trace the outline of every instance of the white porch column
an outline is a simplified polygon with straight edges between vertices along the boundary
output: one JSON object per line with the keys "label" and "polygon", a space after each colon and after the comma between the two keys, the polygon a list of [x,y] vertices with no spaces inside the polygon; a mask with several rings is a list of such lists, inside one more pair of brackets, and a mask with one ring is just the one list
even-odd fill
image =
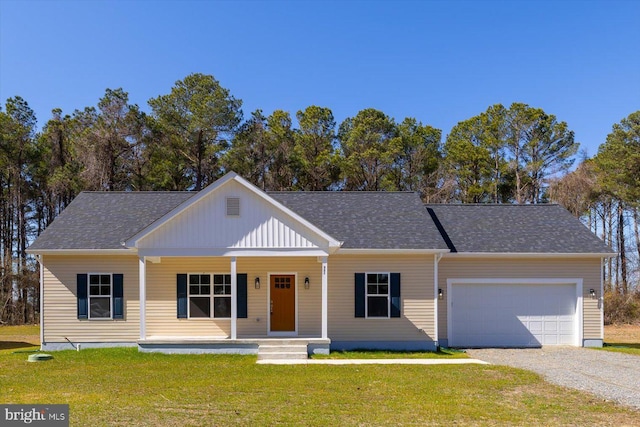
{"label": "white porch column", "polygon": [[140,340],[146,339],[146,258],[142,255],[139,259],[139,296],[140,318]]}
{"label": "white porch column", "polygon": [[321,332],[323,340],[328,338],[328,261],[328,257],[321,257],[322,269],[322,275],[321,292],[322,296],[321,303],[321,326],[322,324]]}
{"label": "white porch column", "polygon": [[231,257],[230,271],[231,277],[231,336],[230,338],[234,340],[237,339],[237,285],[236,262],[236,257]]}

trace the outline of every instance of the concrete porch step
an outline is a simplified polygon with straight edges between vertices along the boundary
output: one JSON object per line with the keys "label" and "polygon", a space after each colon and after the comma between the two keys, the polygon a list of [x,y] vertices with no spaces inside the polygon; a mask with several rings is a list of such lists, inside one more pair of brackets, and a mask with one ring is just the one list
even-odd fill
{"label": "concrete porch step", "polygon": [[287,345],[279,344],[260,344],[258,350],[258,360],[273,359],[284,359],[288,360],[295,359],[308,359],[307,344],[297,344],[291,344]]}

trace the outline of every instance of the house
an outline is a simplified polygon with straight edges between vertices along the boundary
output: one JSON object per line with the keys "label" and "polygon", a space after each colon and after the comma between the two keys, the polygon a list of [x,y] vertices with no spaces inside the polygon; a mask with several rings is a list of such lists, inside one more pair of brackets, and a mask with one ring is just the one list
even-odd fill
{"label": "house", "polygon": [[545,345],[599,346],[603,344],[602,261],[615,254],[575,218],[558,205],[424,205],[417,194],[409,192],[264,192],[232,172],[199,192],[82,192],[33,243],[28,251],[37,256],[41,267],[42,350],[82,347],[136,346],[142,351],[255,353],[264,340],[295,339],[305,343],[309,353],[358,348],[401,349],[435,349],[439,346],[474,347],[525,347]]}

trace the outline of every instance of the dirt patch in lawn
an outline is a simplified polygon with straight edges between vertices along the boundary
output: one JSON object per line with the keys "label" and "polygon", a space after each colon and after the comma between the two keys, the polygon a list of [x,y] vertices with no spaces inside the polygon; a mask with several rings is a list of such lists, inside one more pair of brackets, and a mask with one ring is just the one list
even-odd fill
{"label": "dirt patch in lawn", "polygon": [[12,350],[29,349],[40,345],[39,328],[37,325],[23,325],[19,326],[0,326],[0,350]]}
{"label": "dirt patch in lawn", "polygon": [[640,325],[606,325],[604,329],[604,339],[607,344],[637,344],[640,348]]}

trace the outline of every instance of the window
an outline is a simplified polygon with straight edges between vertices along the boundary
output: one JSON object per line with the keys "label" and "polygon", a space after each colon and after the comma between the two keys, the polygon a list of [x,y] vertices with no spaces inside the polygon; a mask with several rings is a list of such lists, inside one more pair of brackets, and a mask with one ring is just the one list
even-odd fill
{"label": "window", "polygon": [[389,273],[366,273],[366,309],[367,317],[389,317],[389,307],[390,303],[389,292]]}
{"label": "window", "polygon": [[355,273],[354,278],[354,316],[357,318],[370,318],[374,319],[383,318],[401,318],[401,274],[398,272],[384,273]]}
{"label": "window", "polygon": [[89,286],[88,298],[89,314],[89,319],[111,319],[111,315],[112,309],[111,305],[112,299],[112,274],[88,274]]}
{"label": "window", "polygon": [[[188,282],[189,314],[189,318],[231,318],[231,274],[189,274]],[[211,281],[213,276],[213,289]]]}

